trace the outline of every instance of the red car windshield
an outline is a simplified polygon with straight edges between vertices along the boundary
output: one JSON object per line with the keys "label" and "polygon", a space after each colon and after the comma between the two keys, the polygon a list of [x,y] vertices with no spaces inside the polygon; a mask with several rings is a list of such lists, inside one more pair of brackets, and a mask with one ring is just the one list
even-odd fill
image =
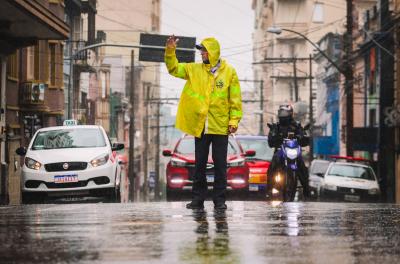
{"label": "red car windshield", "polygon": [[250,159],[262,160],[267,161],[271,161],[274,153],[274,150],[268,146],[268,144],[267,139],[263,139],[247,138],[249,139],[243,138],[238,138],[239,141],[245,152],[247,150],[252,150],[256,151],[256,155],[254,157],[250,157]]}
{"label": "red car windshield", "polygon": [[[193,154],[195,153],[195,149],[194,138],[183,138],[179,143],[176,148],[175,152],[181,154]],[[239,154],[240,152],[239,146],[237,144],[234,140],[230,138],[228,142],[228,155],[231,154]],[[208,153],[212,153],[212,146],[210,146],[210,152]]]}

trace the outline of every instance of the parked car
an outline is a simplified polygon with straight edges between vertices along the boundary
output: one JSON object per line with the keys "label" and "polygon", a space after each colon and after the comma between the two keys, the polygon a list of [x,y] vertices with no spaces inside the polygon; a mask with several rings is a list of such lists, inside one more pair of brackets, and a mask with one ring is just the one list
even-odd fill
{"label": "parked car", "polygon": [[113,201],[119,201],[120,194],[119,188],[121,168],[116,158],[115,151],[125,148],[123,144],[117,144],[111,145],[107,134],[101,126],[78,125],[74,122],[68,121],[69,126],[58,126],[43,128],[38,130],[33,137],[28,147],[29,148],[21,147],[17,149],[17,155],[25,156],[22,171],[21,187],[23,203],[28,203],[40,201],[47,197],[84,196],[104,196]]}
{"label": "parked car", "polygon": [[320,200],[339,200],[353,202],[375,202],[380,201],[381,192],[377,178],[371,166],[366,163],[368,161],[363,159],[350,157],[344,157],[334,156],[335,161],[330,163],[328,168],[321,183],[320,190]]}
{"label": "parked car", "polygon": [[317,199],[319,196],[321,183],[323,182],[323,178],[329,166],[330,162],[331,161],[320,159],[314,159],[311,163],[309,170],[309,181],[310,193],[312,198]]}
{"label": "parked car", "polygon": [[[163,150],[163,156],[171,157],[166,168],[167,194],[167,199],[173,198],[180,194],[191,192],[195,168],[195,152],[194,137],[185,134],[176,144],[173,150]],[[227,190],[237,193],[242,193],[248,189],[249,172],[249,168],[245,160],[246,155],[250,156],[254,155],[254,151],[247,151],[246,154],[233,136],[229,136],[227,162]],[[206,174],[209,189],[212,189],[214,178],[214,167],[211,155],[212,150],[210,146],[210,153],[207,165]]]}
{"label": "parked car", "polygon": [[248,156],[246,158],[246,162],[249,167],[249,192],[258,194],[265,197],[266,192],[267,176],[267,172],[273,157],[274,151],[268,144],[268,140],[267,136],[243,135],[239,135],[235,137],[239,142],[245,151],[250,150],[254,150],[256,155],[252,157]]}

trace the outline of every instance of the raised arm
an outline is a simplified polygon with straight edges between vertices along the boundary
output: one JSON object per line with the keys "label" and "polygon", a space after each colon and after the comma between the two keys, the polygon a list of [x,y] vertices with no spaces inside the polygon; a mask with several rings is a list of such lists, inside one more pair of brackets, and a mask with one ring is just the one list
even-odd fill
{"label": "raised arm", "polygon": [[185,63],[179,63],[179,62],[176,56],[176,49],[179,39],[172,35],[167,39],[165,53],[165,62],[169,73],[174,76],[179,78],[186,79],[188,78],[187,71],[187,64]]}

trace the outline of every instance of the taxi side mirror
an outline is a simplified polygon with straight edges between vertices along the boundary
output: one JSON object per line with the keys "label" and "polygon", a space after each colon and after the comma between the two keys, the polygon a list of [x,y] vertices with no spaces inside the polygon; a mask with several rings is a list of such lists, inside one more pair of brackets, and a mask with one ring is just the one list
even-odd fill
{"label": "taxi side mirror", "polygon": [[27,151],[25,147],[20,147],[16,149],[16,154],[20,156],[22,156],[26,155]]}
{"label": "taxi side mirror", "polygon": [[115,143],[113,144],[112,145],[112,151],[116,151],[124,149],[125,147],[123,143]]}

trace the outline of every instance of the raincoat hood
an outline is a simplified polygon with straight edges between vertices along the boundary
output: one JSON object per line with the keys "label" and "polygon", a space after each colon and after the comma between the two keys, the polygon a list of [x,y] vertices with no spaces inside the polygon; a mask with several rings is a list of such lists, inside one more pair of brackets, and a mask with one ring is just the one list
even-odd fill
{"label": "raincoat hood", "polygon": [[210,38],[206,38],[202,40],[201,45],[205,47],[208,53],[210,63],[212,67],[216,66],[220,58],[220,45],[218,41],[215,38],[211,37]]}

